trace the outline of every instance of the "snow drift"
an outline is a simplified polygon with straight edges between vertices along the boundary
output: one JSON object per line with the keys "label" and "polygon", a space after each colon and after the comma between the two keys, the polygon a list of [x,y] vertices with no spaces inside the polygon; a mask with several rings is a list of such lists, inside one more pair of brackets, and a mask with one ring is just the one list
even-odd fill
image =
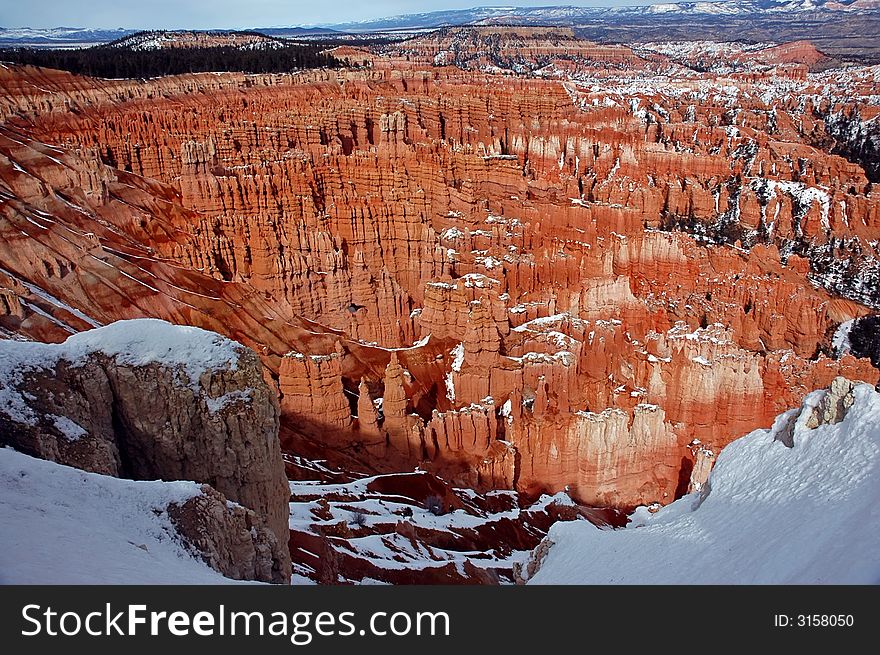
{"label": "snow drift", "polygon": [[720,454],[703,493],[687,495],[652,514],[645,506],[636,510],[625,530],[602,530],[586,522],[555,524],[542,546],[532,554],[530,584],[839,584],[880,582],[880,395],[868,385],[852,385],[843,379],[844,393],[817,391],[807,397],[801,409],[780,414],[770,430],[758,430],[728,445]]}
{"label": "snow drift", "polygon": [[181,505],[201,494],[200,485],[189,482],[130,481],[97,474],[30,457],[4,447],[0,452],[0,572],[1,584],[212,584],[233,582],[188,552],[169,515],[169,505]]}

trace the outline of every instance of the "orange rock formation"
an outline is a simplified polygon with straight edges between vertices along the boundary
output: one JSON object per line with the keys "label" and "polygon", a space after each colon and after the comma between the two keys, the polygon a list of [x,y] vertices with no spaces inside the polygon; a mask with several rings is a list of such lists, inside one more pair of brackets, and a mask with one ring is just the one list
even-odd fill
{"label": "orange rock formation", "polygon": [[[91,80],[53,71],[10,66],[0,69],[0,331],[56,342],[70,332],[122,318],[153,316],[223,332],[257,350],[281,398],[284,447],[366,471],[429,469],[460,485],[537,492],[565,489],[585,503],[623,507],[670,500],[689,486],[698,441],[716,454],[727,441],[761,425],[838,375],[875,383],[879,376],[868,360],[834,359],[830,339],[840,323],[868,312],[872,297],[847,292],[819,262],[877,256],[880,199],[859,164],[834,154],[825,120],[871,119],[878,85],[862,68],[848,69],[846,80],[785,66],[725,78],[684,68],[665,56],[641,56],[622,46],[593,52],[593,44],[558,42],[563,58],[506,34],[498,52],[533,63],[531,77],[499,73],[497,54],[464,70],[433,59],[444,51],[472,52],[481,39],[424,38],[384,53],[349,49],[352,60],[373,62],[367,69],[285,75],[196,75],[137,82]],[[783,64],[805,50],[800,45],[776,53]]]}

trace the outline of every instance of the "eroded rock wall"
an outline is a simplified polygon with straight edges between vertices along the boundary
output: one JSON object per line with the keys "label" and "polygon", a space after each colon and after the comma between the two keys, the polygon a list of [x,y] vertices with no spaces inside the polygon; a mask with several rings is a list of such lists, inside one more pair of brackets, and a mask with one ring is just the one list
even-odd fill
{"label": "eroded rock wall", "polygon": [[[840,155],[832,133],[875,117],[876,82],[869,66],[809,73],[818,58],[805,44],[737,54],[735,66],[700,72],[689,59],[659,48],[600,47],[563,35],[509,33],[490,38],[451,31],[382,51],[349,50],[368,69],[283,76],[198,75],[124,84],[11,67],[0,76],[9,93],[0,140],[2,287],[0,330],[53,341],[98,322],[147,315],[221,331],[257,350],[280,397],[283,447],[331,457],[360,471],[430,468],[461,484],[539,492],[569,488],[582,500],[623,506],[670,499],[688,489],[698,447],[717,452],[731,437],[768,424],[778,413],[839,375],[874,383],[879,376],[868,360],[834,356],[831,340],[838,325],[877,307],[875,268],[880,203],[863,166]],[[517,77],[499,69],[503,58],[526,65]]]}

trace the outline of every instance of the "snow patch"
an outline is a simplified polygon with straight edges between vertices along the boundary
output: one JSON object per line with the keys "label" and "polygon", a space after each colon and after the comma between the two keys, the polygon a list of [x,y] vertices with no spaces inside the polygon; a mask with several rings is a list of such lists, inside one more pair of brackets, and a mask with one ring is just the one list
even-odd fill
{"label": "snow patch", "polygon": [[459,343],[450,353],[454,357],[451,369],[456,372],[460,372],[463,364],[464,360],[465,351],[463,343]]}
{"label": "snow patch", "polygon": [[854,318],[840,324],[835,333],[832,340],[833,350],[836,357],[840,358],[851,351],[851,344],[849,338],[849,334],[854,325]]}
{"label": "snow patch", "polygon": [[206,398],[206,405],[208,409],[212,414],[216,414],[226,407],[238,403],[249,403],[252,399],[253,389],[247,389],[245,390],[235,390],[216,398]]}
{"label": "snow patch", "polygon": [[55,415],[49,415],[56,429],[60,432],[63,437],[69,441],[76,441],[85,436],[89,433],[81,426],[67,417]]}
{"label": "snow patch", "polygon": [[453,373],[460,372],[464,362],[465,349],[463,343],[460,343],[449,352],[453,357],[453,361],[451,366],[451,370],[445,375],[445,384],[447,392],[447,397],[451,402],[455,402],[455,389],[453,377]]}

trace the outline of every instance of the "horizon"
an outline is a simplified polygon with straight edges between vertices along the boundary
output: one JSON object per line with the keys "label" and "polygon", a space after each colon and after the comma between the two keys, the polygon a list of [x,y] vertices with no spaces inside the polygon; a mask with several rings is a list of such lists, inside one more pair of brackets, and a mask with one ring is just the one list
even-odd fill
{"label": "horizon", "polygon": [[[479,9],[561,7],[600,8],[667,4],[658,0],[588,0],[584,2],[533,2],[481,3],[470,0],[424,0],[417,2],[402,0],[383,0],[367,3],[355,3],[339,8],[320,7],[302,0],[252,0],[246,6],[239,0],[190,0],[183,2],[172,0],[144,0],[135,6],[113,0],[44,0],[38,5],[21,5],[5,7],[2,28],[15,29],[172,30],[237,30],[297,27],[314,28],[357,22],[380,20],[397,16],[448,11]],[[223,14],[229,18],[218,20],[217,14]],[[703,0],[709,2],[721,2],[726,0]]]}

